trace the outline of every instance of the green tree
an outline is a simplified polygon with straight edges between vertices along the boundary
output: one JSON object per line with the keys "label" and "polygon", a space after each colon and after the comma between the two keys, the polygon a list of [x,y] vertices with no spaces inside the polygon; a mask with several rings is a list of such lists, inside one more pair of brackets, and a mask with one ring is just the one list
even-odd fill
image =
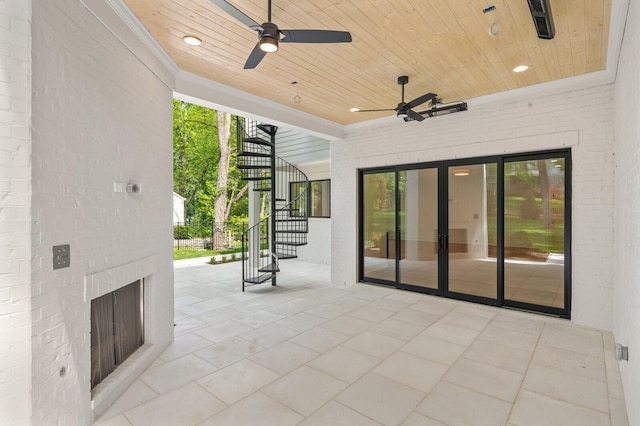
{"label": "green tree", "polygon": [[226,222],[231,214],[246,216],[246,209],[240,211],[234,208],[234,204],[247,205],[241,201],[246,197],[247,186],[240,178],[240,173],[236,166],[235,155],[235,121],[231,115],[174,99],[174,190],[185,198],[185,207],[187,219],[205,222]]}

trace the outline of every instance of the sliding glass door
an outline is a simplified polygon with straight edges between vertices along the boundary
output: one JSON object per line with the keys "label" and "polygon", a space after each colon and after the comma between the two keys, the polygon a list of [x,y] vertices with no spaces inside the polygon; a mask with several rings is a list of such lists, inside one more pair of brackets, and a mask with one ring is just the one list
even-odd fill
{"label": "sliding glass door", "polygon": [[497,162],[455,165],[447,167],[447,203],[445,207],[447,214],[448,272],[447,291],[449,292],[491,299],[497,299],[497,247],[496,243],[497,231]]}
{"label": "sliding glass door", "polygon": [[361,182],[362,205],[360,209],[362,213],[362,260],[363,274],[370,282],[396,282],[396,175],[394,171],[373,172],[363,174]]}
{"label": "sliding glass door", "polygon": [[400,252],[398,257],[399,273],[399,284],[437,290],[439,273],[439,247],[438,176],[438,168],[427,168],[412,170],[401,170],[397,173],[399,201],[398,208]]}
{"label": "sliding glass door", "polygon": [[566,211],[567,175],[567,159],[563,156],[540,156],[536,158],[515,159],[504,162],[504,297],[508,304],[536,305],[562,309],[568,302],[565,298],[565,260],[568,247],[566,243],[567,219]]}
{"label": "sliding glass door", "polygon": [[494,305],[504,305],[569,317],[570,307],[570,151],[563,150],[514,156],[501,156],[391,167],[360,172],[360,279],[401,288]]}

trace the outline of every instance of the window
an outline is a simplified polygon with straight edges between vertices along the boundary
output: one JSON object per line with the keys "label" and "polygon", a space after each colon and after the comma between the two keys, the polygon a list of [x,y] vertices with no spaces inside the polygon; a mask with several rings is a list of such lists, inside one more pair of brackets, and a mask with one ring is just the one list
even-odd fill
{"label": "window", "polygon": [[293,202],[291,216],[303,216],[306,209],[309,217],[316,217],[329,218],[331,210],[331,180],[316,180],[308,182],[308,196],[301,195],[305,188],[305,182],[294,182],[290,183],[290,198]]}
{"label": "window", "polygon": [[316,181],[310,181],[310,217],[330,217],[331,209],[331,180],[318,180]]}

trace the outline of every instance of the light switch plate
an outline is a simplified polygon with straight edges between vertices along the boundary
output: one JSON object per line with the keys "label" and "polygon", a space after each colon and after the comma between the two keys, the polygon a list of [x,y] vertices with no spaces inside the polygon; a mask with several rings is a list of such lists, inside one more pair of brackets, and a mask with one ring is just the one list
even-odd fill
{"label": "light switch plate", "polygon": [[63,245],[53,246],[53,270],[69,267],[70,265],[70,244]]}

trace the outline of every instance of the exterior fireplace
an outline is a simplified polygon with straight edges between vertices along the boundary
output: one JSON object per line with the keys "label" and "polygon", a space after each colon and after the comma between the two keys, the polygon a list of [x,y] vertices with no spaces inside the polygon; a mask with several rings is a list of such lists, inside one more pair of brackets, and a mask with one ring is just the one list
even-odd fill
{"label": "exterior fireplace", "polygon": [[100,383],[140,347],[144,344],[144,291],[143,280],[139,279],[114,291],[110,292],[91,300],[91,390]]}

